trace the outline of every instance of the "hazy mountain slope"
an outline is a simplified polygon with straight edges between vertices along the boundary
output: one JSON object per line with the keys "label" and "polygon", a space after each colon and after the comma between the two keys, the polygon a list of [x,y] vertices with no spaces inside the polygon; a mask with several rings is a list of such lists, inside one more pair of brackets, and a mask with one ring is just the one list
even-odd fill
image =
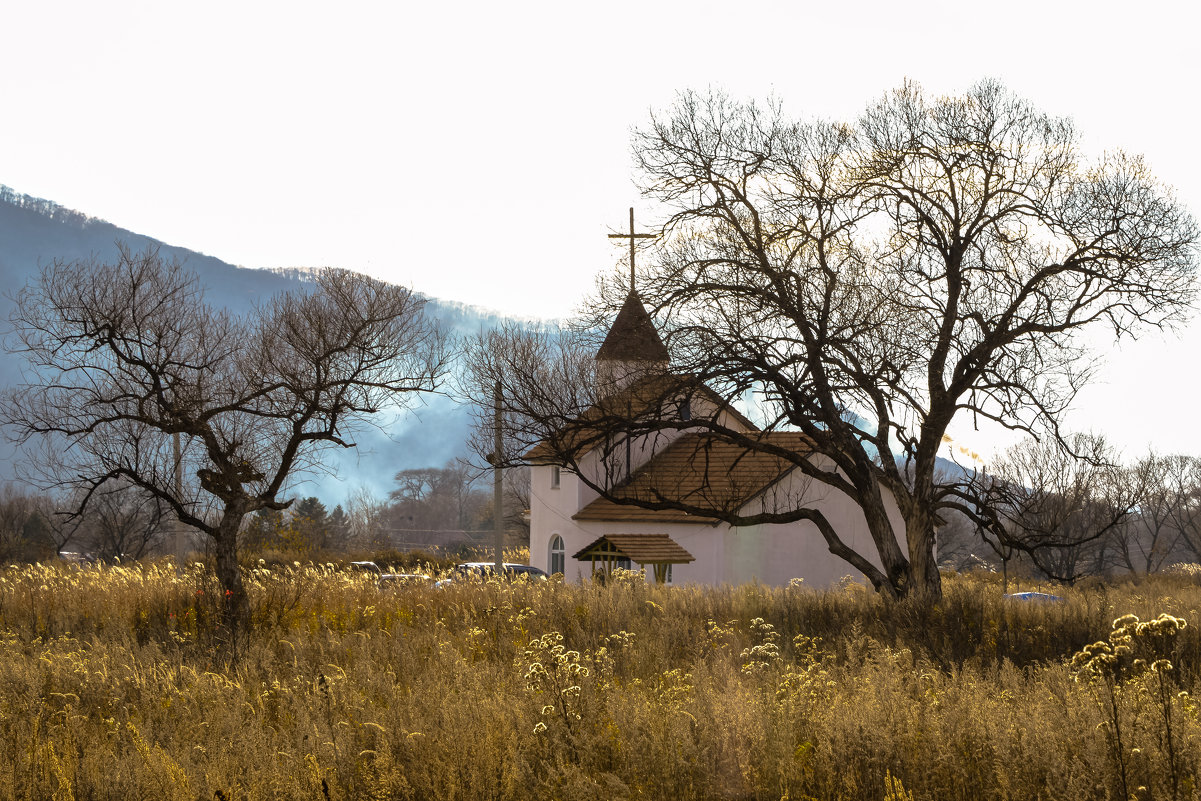
{"label": "hazy mountain slope", "polygon": [[[138,251],[155,245],[165,258],[177,258],[200,276],[209,303],[241,313],[250,310],[256,302],[312,279],[313,269],[258,270],[241,268],[203,254],[170,245],[62,207],[51,202],[22,195],[0,185],[0,280],[5,291],[0,299],[0,327],[7,335],[12,304],[11,296],[38,273],[40,266],[56,260],[95,259],[102,262],[115,257],[119,241]],[[445,397],[430,397],[421,406],[400,415],[380,415],[377,421],[384,429],[363,431],[357,451],[328,452],[333,475],[317,477],[296,492],[318,495],[330,503],[340,503],[348,493],[363,485],[382,495],[392,488],[391,478],[397,470],[440,465],[464,453],[469,424],[468,410]],[[431,300],[426,310],[452,328],[469,333],[498,324],[500,316],[457,303]],[[22,358],[4,351],[0,353],[0,385],[7,386],[20,379]],[[7,442],[0,445],[0,482],[14,477],[16,456]]]}
{"label": "hazy mountain slope", "polygon": [[[315,268],[245,269],[210,256],[169,245],[47,201],[20,195],[0,184],[0,280],[5,291],[0,294],[0,329],[7,333],[12,294],[36,275],[40,266],[56,260],[95,259],[99,261],[115,258],[118,240],[137,250],[156,245],[165,258],[177,258],[201,277],[210,303],[238,312],[250,311],[255,302],[313,279]],[[470,423],[468,409],[442,395],[422,398],[414,408],[397,415],[380,415],[376,421],[381,428],[363,430],[355,450],[326,452],[332,474],[315,477],[295,492],[320,495],[328,503],[337,503],[363,485],[382,496],[393,488],[392,477],[398,470],[442,465],[450,459],[464,455]],[[498,325],[504,318],[496,313],[459,303],[430,299],[426,311],[452,329],[467,335]],[[0,349],[0,386],[7,386],[19,379],[22,360]],[[9,443],[0,440],[0,482],[14,477],[15,456]],[[940,459],[939,466],[953,476],[963,471],[954,463]]]}
{"label": "hazy mountain slope", "polygon": [[40,266],[56,259],[69,261],[94,257],[102,261],[116,256],[116,243],[121,240],[137,251],[156,245],[165,258],[179,258],[192,270],[200,274],[209,291],[211,301],[239,312],[249,309],[255,300],[294,285],[296,281],[271,271],[239,268],[207,255],[169,245],[111,224],[58,206],[50,202],[16,194],[0,185],[0,273],[7,288],[14,290],[36,274]]}

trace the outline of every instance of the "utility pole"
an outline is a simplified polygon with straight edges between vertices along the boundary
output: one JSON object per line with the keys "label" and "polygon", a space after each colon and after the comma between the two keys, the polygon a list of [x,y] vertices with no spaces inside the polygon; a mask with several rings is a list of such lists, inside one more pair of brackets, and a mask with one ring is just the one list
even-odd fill
{"label": "utility pole", "polygon": [[501,383],[497,381],[494,388],[494,447],[493,451],[494,483],[494,527],[495,569],[498,576],[503,575],[503,553],[505,534],[503,507],[503,495],[502,422],[501,411],[502,397]]}
{"label": "utility pole", "polygon": [[[180,433],[176,431],[173,435],[174,478],[176,498],[182,503],[183,493],[182,489],[183,481],[183,472]],[[186,557],[185,527],[182,521],[176,519],[173,526],[172,549],[181,567]]]}

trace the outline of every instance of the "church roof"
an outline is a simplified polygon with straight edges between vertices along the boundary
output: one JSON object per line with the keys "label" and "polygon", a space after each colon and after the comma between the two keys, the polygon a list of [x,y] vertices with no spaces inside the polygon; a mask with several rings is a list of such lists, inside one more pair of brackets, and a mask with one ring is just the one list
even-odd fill
{"label": "church roof", "polygon": [[[712,404],[715,410],[714,414],[725,412],[747,431],[757,431],[757,426],[707,385],[688,375],[662,373],[644,377],[617,393],[604,397],[584,411],[575,423],[567,427],[557,444],[559,451],[549,442],[543,441],[530,448],[521,458],[528,463],[555,463],[556,452],[576,451],[575,456],[579,458],[606,440],[613,430],[623,420],[643,420],[668,419],[673,412],[667,407],[682,400],[702,397]],[[690,412],[695,415],[697,411],[693,408]]]}
{"label": "church roof", "polygon": [[[635,472],[628,482],[612,491],[615,501],[602,498],[593,501],[573,516],[575,520],[621,522],[688,523],[704,522],[707,518],[673,509],[653,509],[617,502],[622,499],[653,503],[676,502],[716,512],[734,512],[765,492],[796,467],[794,463],[779,456],[721,440],[709,434],[686,434],[677,439]],[[808,451],[810,440],[800,432],[766,432],[758,435],[762,441],[795,452]]]}
{"label": "church roof", "polygon": [[695,557],[666,534],[608,534],[599,538],[572,556],[577,560],[610,557],[625,557],[638,564],[682,564],[695,561]]}
{"label": "church roof", "polygon": [[669,362],[669,354],[641,300],[635,290],[630,291],[595,358],[599,360],[649,362]]}

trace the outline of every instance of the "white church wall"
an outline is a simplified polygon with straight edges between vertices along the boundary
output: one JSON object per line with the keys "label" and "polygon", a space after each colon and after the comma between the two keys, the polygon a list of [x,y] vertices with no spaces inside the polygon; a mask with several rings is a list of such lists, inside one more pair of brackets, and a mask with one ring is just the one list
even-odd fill
{"label": "white church wall", "polygon": [[579,508],[579,489],[583,484],[577,476],[564,469],[559,469],[559,484],[557,488],[552,487],[553,467],[544,465],[531,466],[530,507],[530,564],[549,572],[549,547],[555,535],[563,536],[567,560],[571,562],[571,556],[581,545],[572,550],[572,544],[569,539],[575,526],[571,518]]}
{"label": "white church wall", "polygon": [[[837,585],[846,575],[864,582],[866,578],[846,561],[832,554],[816,525],[807,520],[788,524],[724,529],[721,579],[723,583],[739,584],[754,580],[767,585],[783,585],[795,578],[802,578],[806,585],[819,589]],[[743,511],[748,514],[770,509],[809,507],[821,512],[848,547],[866,557],[876,568],[881,566],[863,511],[857,502],[838,490],[794,471]],[[886,510],[899,544],[905,549],[903,518],[894,499],[886,492],[884,499]]]}
{"label": "white church wall", "polygon": [[[556,534],[564,539],[565,575],[569,580],[586,580],[591,574],[591,563],[572,559],[574,554],[602,535],[666,533],[697,559],[693,563],[673,566],[672,584],[695,583],[713,585],[758,582],[767,585],[786,585],[794,578],[802,578],[807,586],[819,589],[836,585],[847,575],[864,581],[857,569],[831,554],[815,525],[806,521],[780,525],[763,525],[739,528],[707,522],[665,524],[659,523],[573,520],[583,483],[573,474],[561,469],[559,489],[551,489],[552,468],[548,466],[531,467],[531,564],[549,571],[550,544]],[[848,545],[879,566],[861,507],[838,491],[798,475],[786,477],[772,492],[745,510],[749,513],[786,498],[799,499],[823,512]],[[885,501],[896,532],[904,531],[900,512],[890,497]],[[904,546],[903,535],[897,539]]]}

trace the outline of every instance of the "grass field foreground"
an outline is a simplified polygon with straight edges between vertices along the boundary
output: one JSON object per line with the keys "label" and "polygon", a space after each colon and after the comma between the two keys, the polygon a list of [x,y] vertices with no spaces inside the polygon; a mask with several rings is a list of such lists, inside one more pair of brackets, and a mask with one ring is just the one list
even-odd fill
{"label": "grass field foreground", "polygon": [[0,799],[529,799],[1019,799],[1196,799],[1201,791],[1201,721],[1196,695],[1201,667],[1201,587],[1188,575],[1062,591],[1064,603],[1033,604],[1005,600],[994,577],[949,577],[940,606],[886,602],[854,584],[826,593],[798,587],[657,587],[632,577],[607,584],[498,582],[377,589],[371,578],[321,565],[251,568],[248,578],[255,618],[249,644],[231,666],[215,635],[220,592],[209,570],[161,563],[118,567],[13,566],[0,569]]}

